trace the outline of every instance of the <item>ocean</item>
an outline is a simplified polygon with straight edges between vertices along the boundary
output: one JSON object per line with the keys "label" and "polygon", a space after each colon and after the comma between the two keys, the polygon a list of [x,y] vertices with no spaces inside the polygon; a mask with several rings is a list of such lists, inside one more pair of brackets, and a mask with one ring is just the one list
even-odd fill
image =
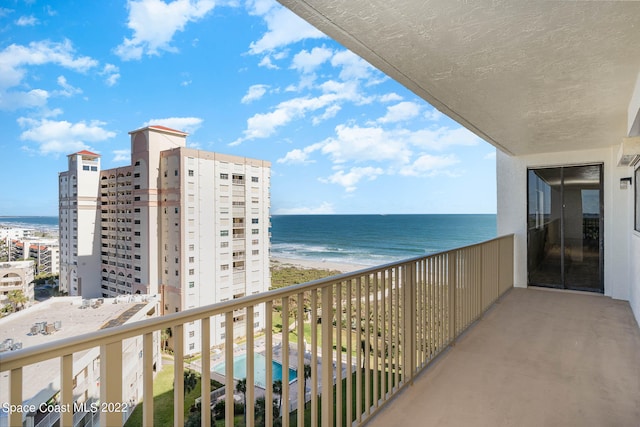
{"label": "ocean", "polygon": [[57,216],[0,216],[0,226],[8,226],[18,228],[32,228],[42,230],[57,230],[59,225]]}
{"label": "ocean", "polygon": [[416,215],[277,215],[272,217],[271,255],[275,257],[342,262],[369,266],[378,265],[409,258],[431,254],[483,241],[496,237],[496,214],[463,214],[457,215],[435,214],[418,214]]}
{"label": "ocean", "polygon": [[[461,214],[457,215],[435,214],[420,214],[418,215],[274,215],[271,219],[271,253],[274,257],[342,262],[361,265],[377,265],[395,261],[434,253],[487,240],[496,237],[496,214]],[[0,217],[0,224],[18,227],[57,230],[58,224],[58,217],[42,216],[40,217]]]}

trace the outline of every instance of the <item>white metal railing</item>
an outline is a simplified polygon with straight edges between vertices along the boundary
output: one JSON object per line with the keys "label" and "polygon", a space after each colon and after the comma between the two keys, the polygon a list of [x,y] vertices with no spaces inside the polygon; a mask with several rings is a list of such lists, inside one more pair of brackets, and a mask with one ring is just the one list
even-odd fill
{"label": "white metal railing", "polygon": [[[22,369],[27,365],[60,357],[61,386],[60,397],[62,405],[73,405],[73,354],[94,347],[99,347],[101,368],[105,369],[101,384],[100,401],[104,403],[120,403],[122,396],[122,356],[123,339],[143,336],[143,425],[153,425],[153,332],[172,327],[174,347],[174,426],[184,426],[184,326],[190,322],[200,322],[202,375],[201,408],[210,408],[211,348],[211,316],[223,316],[225,320],[225,378],[234,378],[234,334],[234,315],[239,309],[246,312],[245,344],[246,354],[246,426],[256,426],[254,355],[257,351],[253,320],[257,307],[266,313],[264,335],[260,337],[266,361],[265,384],[272,384],[274,379],[271,359],[282,363],[282,389],[278,396],[284,409],[288,402],[296,402],[298,427],[304,424],[305,410],[310,412],[311,425],[361,425],[405,386],[458,336],[513,285],[513,234],[481,243],[428,256],[410,259],[181,312],[111,328],[0,355],[0,372],[10,371],[10,405],[22,404]],[[225,395],[225,424],[232,427],[234,418],[233,386]],[[298,368],[298,381],[290,381],[288,367],[302,367],[310,364],[309,391],[304,390],[304,372]],[[123,425],[122,413],[100,413],[100,425]],[[277,308],[282,315],[282,330],[291,333],[274,334],[272,314]],[[265,404],[264,426],[273,426],[273,406]],[[9,414],[9,425],[22,425],[22,413]],[[203,410],[201,419],[202,427],[211,425],[211,411]],[[72,425],[74,414],[62,413],[61,425]],[[273,402],[275,395],[272,387],[265,387],[265,402]],[[290,411],[285,409],[281,415],[282,427],[290,424]],[[299,398],[309,392],[310,400]],[[274,347],[274,338],[281,344]]]}

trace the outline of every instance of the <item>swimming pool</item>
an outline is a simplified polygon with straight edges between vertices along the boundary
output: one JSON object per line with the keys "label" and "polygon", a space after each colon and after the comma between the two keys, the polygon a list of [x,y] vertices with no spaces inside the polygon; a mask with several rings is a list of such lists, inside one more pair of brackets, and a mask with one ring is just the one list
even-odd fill
{"label": "swimming pool", "polygon": [[[255,384],[266,389],[266,359],[263,354],[254,353],[254,372]],[[238,356],[234,357],[233,368],[234,379],[238,380],[246,378],[246,353]],[[273,381],[282,380],[282,366],[279,362],[271,361],[272,365]],[[213,371],[224,376],[225,372],[225,362],[213,366]],[[293,369],[289,368],[289,381],[291,382],[297,378],[297,371]]]}

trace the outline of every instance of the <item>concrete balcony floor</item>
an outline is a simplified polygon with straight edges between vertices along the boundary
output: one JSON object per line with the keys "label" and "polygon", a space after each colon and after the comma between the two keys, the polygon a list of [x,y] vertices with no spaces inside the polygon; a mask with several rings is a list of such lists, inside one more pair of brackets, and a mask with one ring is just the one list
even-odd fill
{"label": "concrete balcony floor", "polygon": [[547,290],[536,288],[516,289],[510,292],[450,348],[370,421],[367,427],[416,425],[425,426],[640,426],[640,331],[628,303],[593,294]]}

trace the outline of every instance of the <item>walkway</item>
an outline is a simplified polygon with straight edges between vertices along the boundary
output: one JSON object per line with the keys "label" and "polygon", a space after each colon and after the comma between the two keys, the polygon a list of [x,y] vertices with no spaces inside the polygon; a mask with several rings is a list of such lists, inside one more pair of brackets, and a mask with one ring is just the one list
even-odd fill
{"label": "walkway", "polygon": [[625,426],[636,427],[640,425],[640,331],[627,302],[614,300],[600,295],[529,288],[512,290],[448,351],[438,359],[367,425],[374,427],[393,425],[457,426]]}

